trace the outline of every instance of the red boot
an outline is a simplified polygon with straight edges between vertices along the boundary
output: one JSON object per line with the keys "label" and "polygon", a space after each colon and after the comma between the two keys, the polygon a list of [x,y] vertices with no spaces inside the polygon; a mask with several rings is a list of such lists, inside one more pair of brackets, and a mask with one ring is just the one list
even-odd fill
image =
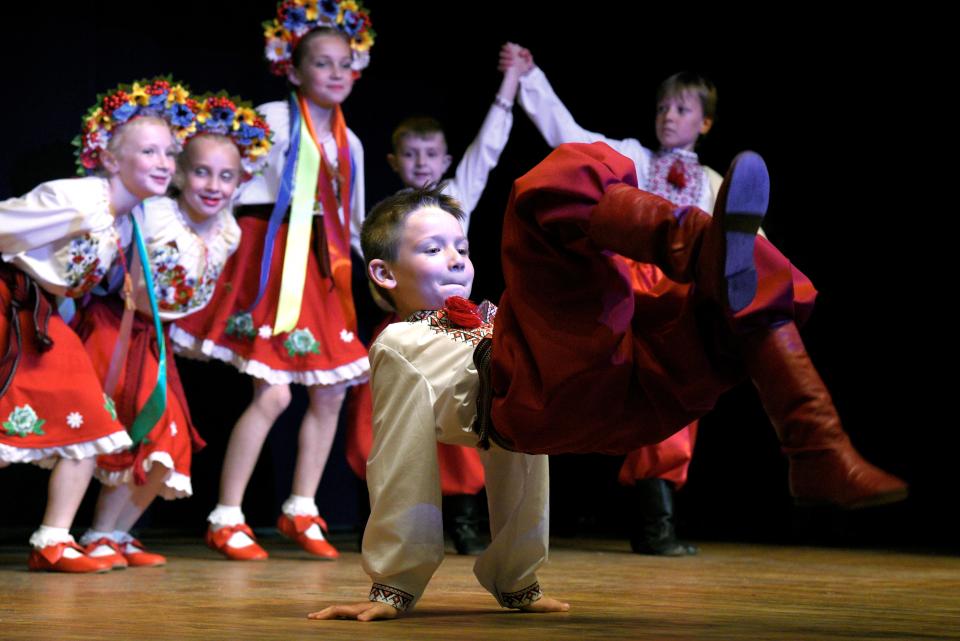
{"label": "red boot", "polygon": [[791,321],[772,329],[754,333],[746,337],[743,354],[748,373],[757,389],[762,403],[779,436],[783,452],[789,457],[789,485],[791,494],[798,502],[827,503],[850,509],[890,503],[905,499],[908,491],[904,481],[883,471],[864,460],[853,447],[842,425],[829,393],[809,358],[795,324]]}

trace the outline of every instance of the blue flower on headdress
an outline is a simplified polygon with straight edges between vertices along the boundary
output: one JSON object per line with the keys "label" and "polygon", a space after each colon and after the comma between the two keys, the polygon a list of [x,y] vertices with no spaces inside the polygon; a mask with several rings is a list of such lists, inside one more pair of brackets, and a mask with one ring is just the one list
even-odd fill
{"label": "blue flower on headdress", "polygon": [[351,37],[355,37],[364,24],[362,17],[357,13],[350,10],[345,10],[343,18],[343,30]]}
{"label": "blue flower on headdress", "polygon": [[247,124],[243,124],[240,129],[235,135],[238,142],[243,146],[250,146],[254,141],[262,139],[265,135],[263,129],[251,126]]}
{"label": "blue flower on headdress", "polygon": [[195,115],[193,111],[185,104],[180,104],[174,103],[170,108],[168,112],[170,115],[170,120],[173,125],[180,127],[187,127],[194,121]]}
{"label": "blue flower on headdress", "polygon": [[[335,0],[320,0],[317,4],[318,11],[320,15],[328,18],[330,22],[335,22],[339,12],[338,2]],[[328,22],[327,20],[322,22]]]}
{"label": "blue flower on headdress", "polygon": [[129,103],[125,103],[113,111],[111,116],[116,123],[123,123],[125,122],[137,113],[138,107],[135,105]]}
{"label": "blue flower on headdress", "polygon": [[165,103],[167,95],[167,92],[163,92],[163,93],[152,95],[149,100],[149,107],[162,109],[165,107]]}
{"label": "blue flower on headdress", "polygon": [[229,132],[233,123],[234,117],[234,111],[226,107],[214,107],[210,112],[210,116],[206,124],[206,130],[213,133],[225,134]]}
{"label": "blue flower on headdress", "polygon": [[292,32],[297,33],[306,28],[306,16],[305,7],[298,6],[288,8],[285,14],[283,25],[287,29]]}

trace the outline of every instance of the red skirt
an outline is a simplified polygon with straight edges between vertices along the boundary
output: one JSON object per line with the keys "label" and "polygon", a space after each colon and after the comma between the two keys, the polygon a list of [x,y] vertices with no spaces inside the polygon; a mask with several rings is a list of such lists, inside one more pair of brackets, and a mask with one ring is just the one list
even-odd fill
{"label": "red skirt", "polygon": [[585,236],[591,213],[609,186],[623,183],[636,185],[633,163],[599,143],[592,145],[563,145],[516,183],[505,215],[502,251],[506,287],[495,322],[491,380],[494,394],[492,417],[496,429],[519,451],[534,453],[596,452],[620,454],[666,439],[713,408],[719,395],[744,378],[736,351],[737,334],[790,320],[803,321],[811,310],[815,292],[810,282],[764,238],[757,239],[755,255],[759,279],[757,298],[746,308],[731,318],[696,294],[692,285],[662,279],[646,291],[634,287],[635,262],[598,248]]}
{"label": "red skirt", "polygon": [[[46,323],[45,335],[53,342],[49,349],[41,350],[34,312],[39,294],[43,306],[51,303],[46,294],[39,291],[25,274],[7,265],[0,264],[0,356],[6,366],[12,363],[11,341],[19,345],[19,358],[11,380],[9,367],[3,367],[1,384],[10,383],[0,399],[0,464],[27,462],[50,468],[58,458],[81,459],[125,449],[132,445],[129,436],[117,418],[111,401],[107,399],[92,364],[80,341],[54,310]],[[10,301],[18,301],[15,321],[19,328],[19,342]]]}
{"label": "red skirt", "polygon": [[228,260],[220,276],[212,300],[203,310],[174,322],[169,335],[182,355],[215,358],[232,364],[240,371],[273,384],[299,383],[306,385],[341,386],[356,384],[367,379],[369,367],[366,350],[359,340],[344,313],[332,280],[322,276],[314,252],[309,253],[306,279],[299,319],[294,331],[273,336],[272,329],[276,316],[281,283],[283,256],[288,224],[282,225],[275,239],[273,259],[264,297],[252,313],[252,323],[243,320],[238,326],[236,314],[244,312],[253,303],[259,288],[260,262],[268,221],[260,217],[251,215],[237,218],[243,234],[237,252]]}
{"label": "red skirt", "polygon": [[[167,402],[164,414],[140,444],[130,451],[98,457],[96,477],[106,485],[115,486],[135,480],[141,482],[156,463],[168,469],[161,495],[167,499],[192,496],[190,470],[193,451],[201,449],[205,445],[193,426],[174,360],[170,353],[167,360]],[[118,418],[126,425],[132,424],[138,408],[144,405],[156,383],[159,355],[152,321],[137,315],[134,321],[125,362],[121,370],[115,395]],[[105,378],[119,333],[123,306],[119,299],[96,299],[79,312],[74,325],[100,378]]]}

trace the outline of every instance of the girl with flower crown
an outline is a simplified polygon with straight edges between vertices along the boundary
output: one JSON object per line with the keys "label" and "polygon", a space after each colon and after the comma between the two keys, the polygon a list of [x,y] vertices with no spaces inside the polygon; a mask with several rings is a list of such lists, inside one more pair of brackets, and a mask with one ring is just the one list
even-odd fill
{"label": "girl with flower crown", "polygon": [[[173,321],[203,309],[212,298],[219,273],[240,242],[240,230],[231,213],[231,202],[238,185],[264,167],[270,146],[270,129],[261,116],[240,101],[219,95],[209,95],[196,99],[197,125],[187,138],[173,178],[175,197],[149,199],[134,213],[141,221],[161,321]],[[167,363],[167,405],[165,413],[139,445],[130,451],[99,457],[95,475],[103,483],[92,526],[80,540],[90,556],[107,560],[115,567],[162,565],[167,559],[149,551],[128,533],[145,509],[159,495],[169,499],[191,496],[190,464],[192,451],[204,445],[194,428],[172,358]],[[119,296],[99,297],[85,307],[74,326],[83,341],[96,370],[109,387],[116,386],[115,397],[118,415],[123,424],[130,424],[137,408],[148,400],[159,366],[158,351],[153,340],[151,309],[141,281],[126,323],[132,329],[125,331],[123,302]],[[119,349],[126,357],[111,368],[113,355]]]}
{"label": "girl with flower crown", "polygon": [[266,24],[266,53],[274,73],[286,77],[294,89],[289,100],[260,106],[275,137],[266,170],[241,189],[236,214],[243,234],[239,249],[225,266],[212,302],[204,311],[176,322],[170,336],[181,350],[197,351],[230,363],[253,377],[254,399],[237,422],[230,437],[222,473],[219,502],[208,518],[207,544],[234,560],[266,559],[268,553],[257,545],[241,511],[242,498],[269,430],[291,401],[290,383],[309,386],[309,406],[301,424],[292,493],[283,505],[277,528],[310,553],[323,558],[337,558],[338,552],[324,537],[325,524],[315,504],[315,495],[330,451],[346,389],[367,379],[369,365],[365,349],[356,336],[356,323],[350,283],[350,248],[359,250],[358,235],[364,212],[363,149],[358,138],[346,127],[340,105],[349,95],[358,72],[367,65],[373,34],[367,14],[352,0],[281,1],[276,19]]}
{"label": "girl with flower crown", "polygon": [[[163,79],[121,88],[103,97],[85,118],[82,137],[78,139],[80,171],[98,175],[45,182],[22,197],[0,202],[0,425],[0,467],[16,461],[52,468],[48,501],[40,528],[30,537],[29,569],[68,572],[94,572],[110,570],[110,564],[87,555],[72,539],[68,531],[92,475],[97,455],[117,452],[131,446],[131,438],[117,418],[114,402],[105,393],[80,341],[59,316],[54,305],[54,296],[82,298],[106,275],[113,261],[140,237],[138,225],[128,215],[143,199],[165,193],[173,173],[177,144],[171,126],[181,135],[194,119],[184,89]],[[150,412],[143,412],[140,424],[150,420]]]}

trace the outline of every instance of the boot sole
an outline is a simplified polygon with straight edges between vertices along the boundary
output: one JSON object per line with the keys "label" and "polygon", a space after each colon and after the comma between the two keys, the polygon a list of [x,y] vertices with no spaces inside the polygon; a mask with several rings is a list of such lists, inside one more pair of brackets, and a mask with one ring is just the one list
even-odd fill
{"label": "boot sole", "polygon": [[799,507],[835,507],[847,510],[854,510],[887,505],[907,500],[909,493],[908,489],[904,489],[878,494],[856,502],[846,505],[841,505],[827,501],[823,501],[795,498],[793,503]]}
{"label": "boot sole", "polygon": [[758,154],[749,151],[740,153],[734,160],[728,173],[726,191],[719,214],[725,241],[724,275],[726,283],[727,303],[732,311],[737,312],[748,306],[756,294],[758,279],[754,261],[754,251],[755,239],[767,210],[770,184],[768,171],[765,162]]}

